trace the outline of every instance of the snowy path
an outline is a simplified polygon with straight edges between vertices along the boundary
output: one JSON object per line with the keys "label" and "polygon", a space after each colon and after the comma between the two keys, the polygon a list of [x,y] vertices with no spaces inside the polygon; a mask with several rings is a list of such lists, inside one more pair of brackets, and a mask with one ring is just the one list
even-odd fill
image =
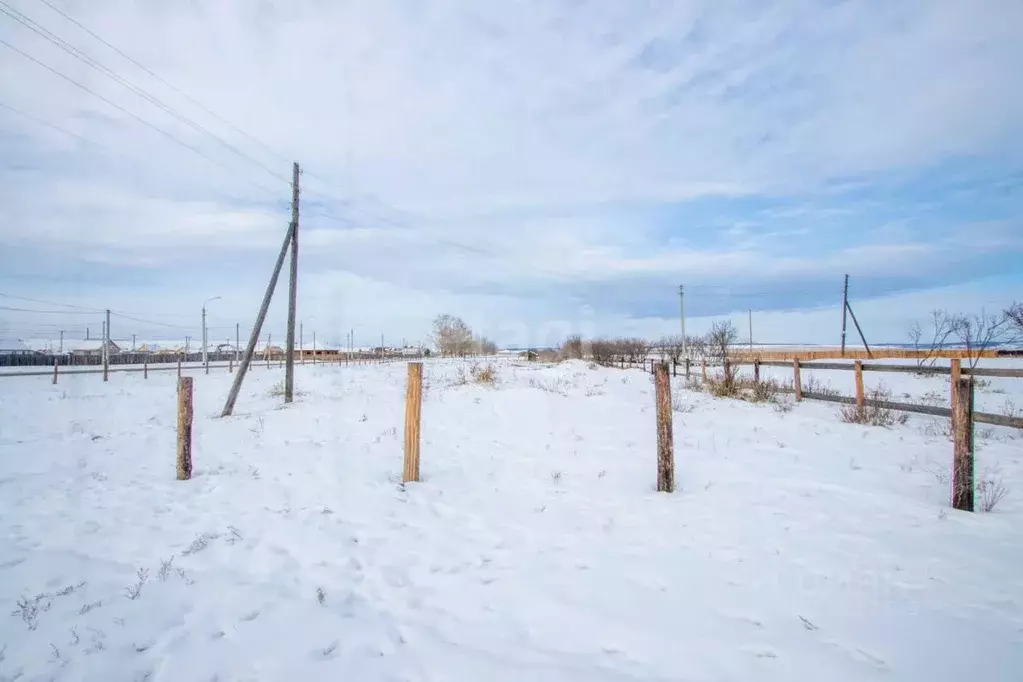
{"label": "snowy path", "polygon": [[[971,515],[947,510],[950,443],[921,433],[920,419],[890,430],[842,424],[833,405],[805,403],[784,414],[772,408],[678,392],[693,411],[675,415],[677,495],[654,493],[653,399],[650,378],[637,370],[588,369],[582,362],[544,368],[502,363],[498,387],[452,385],[459,363],[426,363],[421,483],[400,486],[404,366],[299,367],[297,404],[285,408],[269,393],[283,372],[254,368],[231,419],[216,419],[231,377],[224,373],[196,377],[195,479],[174,481],[174,375],[65,378],[56,388],[44,378],[17,378],[0,387],[0,679],[117,680],[867,680],[1019,679],[1023,649],[1023,439],[1000,433],[979,444],[978,470],[997,466],[1013,490],[994,513]],[[126,594],[140,568],[149,572],[136,600]]]}

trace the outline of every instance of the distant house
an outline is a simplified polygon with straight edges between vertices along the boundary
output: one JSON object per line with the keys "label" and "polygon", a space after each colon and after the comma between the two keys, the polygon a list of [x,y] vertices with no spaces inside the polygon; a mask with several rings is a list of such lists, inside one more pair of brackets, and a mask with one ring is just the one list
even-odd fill
{"label": "distant house", "polygon": [[[104,341],[100,340],[64,340],[64,351],[74,357],[98,357],[102,355]],[[108,341],[108,351],[111,355],[122,352],[120,348],[114,341]]]}
{"label": "distant house", "polygon": [[0,355],[31,355],[35,352],[25,343],[19,339],[10,339],[0,338]]}

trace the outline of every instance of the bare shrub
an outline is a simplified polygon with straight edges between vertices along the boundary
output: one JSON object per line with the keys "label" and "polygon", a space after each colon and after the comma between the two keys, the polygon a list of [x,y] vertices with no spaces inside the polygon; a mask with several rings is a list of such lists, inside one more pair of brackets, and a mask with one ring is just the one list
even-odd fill
{"label": "bare shrub", "polygon": [[980,508],[984,512],[991,512],[1008,493],[1008,489],[998,471],[994,470],[985,474],[976,482],[975,487],[977,502]]}
{"label": "bare shrub", "polygon": [[926,328],[922,327],[919,322],[914,322],[910,328],[908,336],[915,350],[921,353],[917,358],[917,367],[933,366],[937,359],[936,355],[954,334],[956,329],[956,318],[942,310],[933,310],[930,315],[929,322]]}
{"label": "bare shrub", "polygon": [[173,554],[168,560],[160,559],[160,568],[158,572],[158,576],[161,581],[166,581],[170,574],[171,573],[173,561],[175,557]]}
{"label": "bare shrub", "polygon": [[776,401],[779,393],[779,385],[777,381],[769,378],[764,380],[756,381],[750,381],[749,385],[749,389],[745,396],[748,401],[756,403]]}
{"label": "bare shrub", "polygon": [[484,365],[477,363],[473,363],[470,367],[470,375],[475,383],[490,385],[495,385],[497,378],[497,371],[495,367],[491,362]]}
{"label": "bare shrub", "polygon": [[271,388],[269,393],[271,397],[283,397],[285,394],[285,383],[283,380],[274,384]]}
{"label": "bare shrub", "polygon": [[683,336],[676,335],[661,338],[657,345],[662,361],[668,361],[681,362],[683,359],[683,352],[686,347]]}
{"label": "bare shrub", "polygon": [[557,485],[561,483],[563,472],[557,470],[551,472],[550,476],[553,483]]}
{"label": "bare shrub", "polygon": [[1018,342],[1023,342],[1023,303],[1015,302],[1002,313],[1007,327],[1007,332],[1013,341]]}
{"label": "bare shrub", "polygon": [[599,339],[591,342],[591,359],[599,365],[608,366],[613,366],[618,358],[617,355],[617,349],[613,341],[606,339]]}
{"label": "bare shrub", "polygon": [[843,406],[840,412],[843,422],[884,427],[890,427],[896,424],[905,424],[908,420],[908,415],[897,411],[887,406],[891,403],[891,391],[880,384],[867,394],[865,404],[861,406],[853,404]]}
{"label": "bare shrub", "polygon": [[434,319],[434,325],[433,339],[440,353],[446,356],[466,356],[473,350],[473,339],[471,330],[465,322],[459,318],[447,314],[443,314]]}
{"label": "bare shrub", "polygon": [[980,359],[980,354],[1005,338],[1010,320],[1003,316],[987,315],[983,310],[978,314],[957,316],[954,322],[954,332],[958,341],[965,347],[968,353],[968,361],[971,368],[975,368]]}
{"label": "bare shrub", "polygon": [[316,590],[317,601],[321,606],[325,604],[326,593],[322,587],[318,587]]}
{"label": "bare shrub", "polygon": [[782,413],[786,413],[791,412],[794,406],[793,402],[789,400],[779,400],[774,403],[774,408],[775,412]]}
{"label": "bare shrub", "polygon": [[712,327],[706,338],[706,352],[709,357],[721,362],[728,358],[731,349],[738,339],[738,332],[733,323],[729,320],[714,322]]}
{"label": "bare shrub", "polygon": [[676,395],[672,397],[672,411],[681,414],[685,414],[693,412],[695,409],[695,405],[687,401]]}
{"label": "bare shrub", "polygon": [[560,355],[566,359],[582,359],[584,356],[584,350],[582,337],[578,335],[571,335],[562,344],[560,351]]}
{"label": "bare shrub", "polygon": [[[829,385],[824,384],[815,375],[810,375],[808,379],[803,386],[803,392],[809,394],[816,394],[828,396],[837,396],[841,393]],[[890,399],[890,391],[889,393],[889,401]]]}
{"label": "bare shrub", "polygon": [[694,376],[690,376],[686,381],[684,386],[686,390],[697,392],[702,392],[703,388],[701,380]]}

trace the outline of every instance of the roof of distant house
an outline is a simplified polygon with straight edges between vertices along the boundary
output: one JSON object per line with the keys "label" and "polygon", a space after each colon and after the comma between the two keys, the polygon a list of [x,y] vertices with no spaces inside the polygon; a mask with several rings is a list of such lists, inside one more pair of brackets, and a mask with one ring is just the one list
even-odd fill
{"label": "roof of distant house", "polygon": [[22,352],[31,350],[28,345],[19,339],[0,338],[0,351],[22,351]]}

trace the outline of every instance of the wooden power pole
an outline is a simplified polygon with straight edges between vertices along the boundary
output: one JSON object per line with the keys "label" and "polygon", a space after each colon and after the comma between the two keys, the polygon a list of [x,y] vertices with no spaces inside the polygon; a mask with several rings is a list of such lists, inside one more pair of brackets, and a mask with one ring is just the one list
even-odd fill
{"label": "wooden power pole", "polygon": [[291,241],[290,279],[287,330],[286,368],[285,387],[285,403],[293,402],[294,374],[295,332],[297,297],[299,212],[299,199],[300,191],[299,182],[300,170],[296,161],[293,165],[292,200]]}

